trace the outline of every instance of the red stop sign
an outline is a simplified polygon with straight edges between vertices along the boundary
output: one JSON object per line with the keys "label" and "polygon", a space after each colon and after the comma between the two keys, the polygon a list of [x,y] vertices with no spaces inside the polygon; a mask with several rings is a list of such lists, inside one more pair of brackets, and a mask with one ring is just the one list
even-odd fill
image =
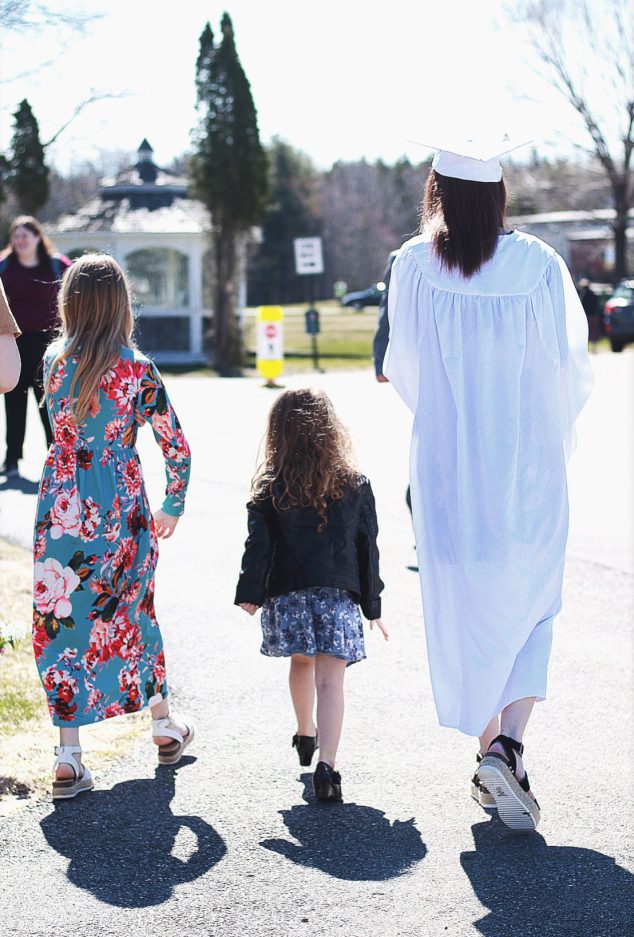
{"label": "red stop sign", "polygon": [[277,332],[277,328],[274,324],[270,324],[265,327],[265,334],[267,338],[272,338],[276,337]]}

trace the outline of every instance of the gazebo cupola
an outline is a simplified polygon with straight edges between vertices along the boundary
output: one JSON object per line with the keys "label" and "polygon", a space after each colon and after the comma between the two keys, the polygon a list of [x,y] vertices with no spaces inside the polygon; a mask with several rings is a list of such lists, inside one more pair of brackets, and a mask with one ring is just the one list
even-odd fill
{"label": "gazebo cupola", "polygon": [[153,149],[146,138],[144,138],[137,152],[137,162],[135,166],[143,183],[155,183],[158,175],[158,168],[153,160]]}

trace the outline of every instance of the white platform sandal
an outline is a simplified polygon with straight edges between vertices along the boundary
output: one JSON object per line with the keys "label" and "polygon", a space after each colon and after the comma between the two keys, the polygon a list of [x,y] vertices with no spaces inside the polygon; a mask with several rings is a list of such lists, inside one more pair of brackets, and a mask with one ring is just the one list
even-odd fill
{"label": "white platform sandal", "polygon": [[154,738],[163,736],[173,738],[174,742],[158,746],[158,764],[173,765],[179,762],[188,745],[194,740],[194,726],[185,724],[188,732],[184,737],[171,721],[171,716],[152,720],[152,734]]}
{"label": "white platform sandal", "polygon": [[[90,790],[95,786],[90,772],[81,762],[78,769],[77,761],[72,755],[81,753],[81,746],[55,746],[55,753],[56,757],[53,767],[53,775],[52,794],[53,800],[69,799],[84,791]],[[73,768],[74,775],[73,779],[56,779],[56,770],[60,764],[66,764]]]}

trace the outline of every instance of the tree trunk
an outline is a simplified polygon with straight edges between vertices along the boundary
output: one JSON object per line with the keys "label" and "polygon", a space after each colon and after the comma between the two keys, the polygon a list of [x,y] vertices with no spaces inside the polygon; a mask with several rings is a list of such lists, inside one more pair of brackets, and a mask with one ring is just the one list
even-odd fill
{"label": "tree trunk", "polygon": [[237,233],[232,227],[222,226],[215,233],[215,258],[216,264],[215,299],[213,314],[213,365],[220,375],[231,376],[240,374],[243,363],[243,340],[236,307],[237,283]]}
{"label": "tree trunk", "polygon": [[628,188],[626,179],[613,182],[612,187],[615,212],[615,217],[612,228],[613,228],[615,256],[614,279],[615,283],[627,276],[629,272],[627,268],[627,230],[629,218],[629,209]]}

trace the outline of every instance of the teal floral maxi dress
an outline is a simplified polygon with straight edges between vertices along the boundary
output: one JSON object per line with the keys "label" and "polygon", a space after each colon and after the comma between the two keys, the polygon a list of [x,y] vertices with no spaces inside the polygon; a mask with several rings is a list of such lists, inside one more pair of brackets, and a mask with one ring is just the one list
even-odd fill
{"label": "teal floral maxi dress", "polygon": [[[158,545],[135,444],[137,429],[133,414],[137,407],[150,423],[166,463],[167,487],[163,510],[174,517],[182,514],[190,469],[190,451],[155,365],[130,348],[122,348],[120,359],[104,377],[86,422],[77,425],[69,401],[70,386],[79,358],[64,359],[53,373],[47,404],[54,435],[40,482],[34,542],[34,601],[33,648],[53,723],[58,726],[79,726],[140,709],[154,697],[167,695],[163,642],[154,611],[154,576],[158,555]],[[50,368],[53,356],[49,351],[43,360],[46,372]]]}

